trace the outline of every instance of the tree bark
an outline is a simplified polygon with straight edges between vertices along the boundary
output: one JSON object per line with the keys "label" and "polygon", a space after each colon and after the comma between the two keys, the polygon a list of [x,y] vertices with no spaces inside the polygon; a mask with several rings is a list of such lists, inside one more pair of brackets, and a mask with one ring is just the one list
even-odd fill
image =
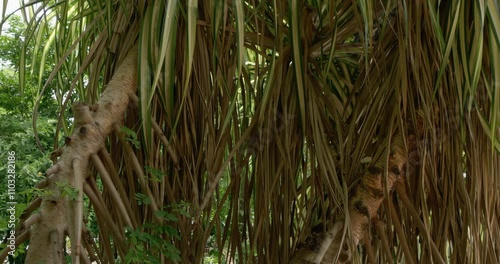
{"label": "tree bark", "polygon": [[[52,263],[56,264],[64,263],[64,250],[66,233],[70,235],[73,263],[79,263],[79,254],[88,254],[84,252],[80,252],[81,248],[83,189],[83,185],[85,181],[90,156],[97,153],[104,145],[106,137],[111,133],[115,124],[123,123],[123,115],[129,103],[130,97],[136,93],[137,84],[137,47],[134,47],[119,66],[101,97],[97,105],[91,106],[81,103],[73,104],[74,118],[74,132],[66,141],[66,145],[61,149],[54,152],[60,159],[46,172],[47,182],[45,189],[50,192],[48,196],[43,197],[39,219],[31,228],[30,242],[25,263]],[[75,195],[66,194],[68,185],[79,192]]]}

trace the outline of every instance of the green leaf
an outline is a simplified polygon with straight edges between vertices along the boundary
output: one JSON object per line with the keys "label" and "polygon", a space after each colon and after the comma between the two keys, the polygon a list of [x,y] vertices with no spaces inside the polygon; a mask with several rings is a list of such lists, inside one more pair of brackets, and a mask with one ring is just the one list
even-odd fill
{"label": "green leaf", "polygon": [[157,216],[165,219],[169,221],[178,221],[178,219],[174,214],[164,211],[159,210],[161,211],[156,211],[155,214]]}
{"label": "green leaf", "polygon": [[155,182],[161,182],[166,175],[165,173],[160,170],[147,166],[144,167],[146,173],[150,174],[150,179]]}
{"label": "green leaf", "polygon": [[139,193],[135,193],[135,198],[138,202],[139,205],[145,204],[149,204],[151,203],[151,199],[145,194]]}
{"label": "green leaf", "polygon": [[126,136],[126,140],[130,142],[136,149],[140,149],[141,145],[137,138],[137,133],[134,131],[124,126],[119,130],[123,132],[124,132]]}

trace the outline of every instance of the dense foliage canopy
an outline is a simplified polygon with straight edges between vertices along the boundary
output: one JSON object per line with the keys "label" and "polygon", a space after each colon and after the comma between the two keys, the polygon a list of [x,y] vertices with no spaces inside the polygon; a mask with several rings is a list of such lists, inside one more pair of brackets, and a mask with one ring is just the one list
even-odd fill
{"label": "dense foliage canopy", "polygon": [[[27,161],[29,153],[38,153],[37,162],[46,157],[35,149],[30,135],[13,136],[19,124],[6,118],[27,117],[17,106],[34,109],[33,141],[46,152],[57,148],[73,131],[70,104],[77,101],[96,104],[127,52],[134,46],[139,50],[137,70],[138,91],[126,113],[124,123],[109,136],[97,160],[93,160],[87,181],[95,197],[86,193],[86,235],[91,238],[84,246],[91,257],[104,263],[124,262],[243,263],[286,263],[320,239],[339,222],[343,226],[334,260],[358,262],[453,263],[496,263],[500,261],[500,194],[500,12],[497,0],[475,1],[186,1],[37,1],[23,9],[27,29],[2,33],[1,58],[13,65],[0,73],[2,88],[10,97],[0,97],[1,124],[13,132],[1,137],[2,142],[31,140],[23,145],[1,144],[19,152],[18,159]],[[31,163],[32,173],[45,170],[46,163]],[[22,35],[22,45],[3,45],[16,39],[15,34]],[[14,80],[19,72],[19,87]],[[20,99],[9,98],[18,93]],[[349,256],[340,253],[345,248]]]}

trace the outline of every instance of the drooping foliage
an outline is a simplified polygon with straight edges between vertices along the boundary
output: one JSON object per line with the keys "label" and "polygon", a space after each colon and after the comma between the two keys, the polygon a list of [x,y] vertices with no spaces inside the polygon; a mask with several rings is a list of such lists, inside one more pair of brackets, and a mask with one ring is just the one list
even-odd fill
{"label": "drooping foliage", "polygon": [[[57,83],[56,89],[40,88],[41,98],[54,95],[60,103],[59,133],[71,134],[71,122],[67,108],[73,100],[95,104],[117,67],[116,58],[135,44],[139,46],[138,95],[126,113],[124,125],[107,138],[106,152],[100,154],[128,213],[117,207],[115,192],[100,184],[103,170],[91,168],[88,183],[99,187],[99,197],[91,202],[93,208],[107,208],[94,212],[99,229],[87,234],[100,242],[88,251],[103,262],[143,259],[139,252],[148,251],[153,258],[199,263],[208,256],[221,262],[262,263],[285,263],[318,232],[326,232],[337,222],[343,222],[342,236],[351,244],[352,261],[425,263],[429,262],[474,263],[497,263],[500,259],[499,237],[500,135],[498,124],[500,113],[500,14],[498,1],[191,1],[61,1],[54,5],[50,0],[26,8],[35,10],[25,37],[26,43],[37,40],[38,35],[55,21],[55,28],[45,49],[54,51],[54,70],[46,84]],[[370,185],[365,175],[377,175],[380,204],[372,202],[366,223],[359,225],[353,212],[369,205],[352,203]],[[122,244],[108,230],[119,230],[132,241],[151,240],[142,244]],[[401,159],[396,183],[391,158],[396,153]],[[147,176],[149,191],[138,180],[141,174]],[[127,227],[127,214],[132,215],[132,226]],[[167,242],[164,246],[147,234]]]}

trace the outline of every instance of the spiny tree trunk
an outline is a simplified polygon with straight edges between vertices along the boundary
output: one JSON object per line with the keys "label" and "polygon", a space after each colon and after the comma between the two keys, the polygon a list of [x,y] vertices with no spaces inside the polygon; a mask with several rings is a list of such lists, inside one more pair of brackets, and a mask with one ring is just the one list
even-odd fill
{"label": "spiny tree trunk", "polygon": [[[389,156],[388,167],[386,164],[386,155],[382,155],[375,163],[374,165],[369,167],[362,177],[360,182],[350,196],[348,206],[351,235],[345,231],[345,219],[337,220],[331,228],[326,232],[317,234],[313,237],[302,247],[298,249],[290,263],[294,264],[305,263],[322,263],[326,264],[335,263],[351,263],[352,258],[351,253],[352,252],[351,245],[357,246],[362,241],[371,241],[366,236],[371,220],[377,218],[377,213],[385,197],[385,190],[391,190],[397,180],[402,180],[402,176],[403,172],[407,166],[407,154],[412,154],[416,152],[416,145],[414,142],[415,135],[411,135],[407,142],[409,149],[407,153],[405,150],[403,140],[401,133],[397,132],[393,137]],[[387,168],[388,177],[383,176]]]}
{"label": "spiny tree trunk", "polygon": [[[136,93],[137,48],[134,47],[117,70],[97,104],[92,107],[82,103],[75,103],[73,107],[75,124],[72,136],[66,139],[66,146],[54,152],[56,156],[60,156],[58,161],[46,172],[45,189],[51,192],[49,196],[43,197],[40,213],[34,216],[36,221],[32,227],[29,247],[25,263],[64,263],[64,250],[66,233],[70,235],[71,243],[71,252],[73,259],[73,263],[78,263],[81,255],[85,259],[87,252],[82,252],[81,244],[83,197],[83,185],[88,174],[87,169],[90,157],[104,147],[104,140],[113,129],[122,122],[124,113],[129,103],[130,97]],[[78,191],[77,195],[65,194],[64,187],[69,185]]]}

